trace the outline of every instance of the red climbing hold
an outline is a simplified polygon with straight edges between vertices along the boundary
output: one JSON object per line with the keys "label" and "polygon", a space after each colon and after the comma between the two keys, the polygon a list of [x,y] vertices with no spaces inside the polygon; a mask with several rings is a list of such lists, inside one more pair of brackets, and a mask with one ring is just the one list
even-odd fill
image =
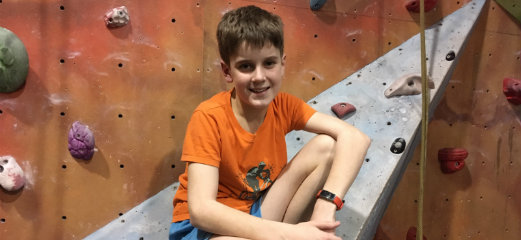
{"label": "red climbing hold", "polygon": [[[410,0],[406,1],[406,6],[407,10],[417,13],[421,12],[420,11],[420,0]],[[424,0],[424,10],[425,12],[429,12],[431,10],[436,6],[437,0]]]}
{"label": "red climbing hold", "polygon": [[517,105],[521,104],[521,80],[510,78],[504,78],[503,83],[503,91],[508,101],[513,104]]}
{"label": "red climbing hold", "polygon": [[348,103],[342,102],[340,103],[338,103],[332,106],[331,109],[335,114],[338,118],[342,118],[349,113],[356,111],[356,108],[352,105]]}
{"label": "red climbing hold", "polygon": [[463,148],[443,148],[438,151],[438,161],[439,159],[441,169],[443,173],[452,173],[462,169],[465,165],[464,159],[468,156],[468,152]]}
{"label": "red climbing hold", "polygon": [[[406,239],[407,240],[416,240],[417,228],[413,226],[411,226],[407,232]],[[427,240],[428,239],[424,236],[423,235],[423,240]]]}

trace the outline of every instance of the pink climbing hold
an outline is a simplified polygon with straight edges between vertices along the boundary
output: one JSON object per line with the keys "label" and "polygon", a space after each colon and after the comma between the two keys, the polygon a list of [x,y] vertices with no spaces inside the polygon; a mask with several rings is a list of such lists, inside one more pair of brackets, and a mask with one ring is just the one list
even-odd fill
{"label": "pink climbing hold", "polygon": [[[408,229],[406,237],[406,240],[416,240],[417,238],[416,239],[417,232],[417,228],[413,226],[412,226]],[[423,235],[423,240],[427,240],[428,239],[424,236]]]}
{"label": "pink climbing hold", "polygon": [[104,17],[105,22],[108,28],[114,28],[121,27],[127,25],[130,20],[130,19],[127,8],[124,6],[120,6],[122,7],[117,7],[107,12]]}
{"label": "pink climbing hold", "polygon": [[[411,12],[419,13],[420,11],[420,0],[407,0],[405,5],[408,11],[413,11]],[[437,0],[424,0],[424,10],[425,12],[429,12],[431,10],[436,6]]]}
{"label": "pink climbing hold", "polygon": [[349,113],[356,111],[356,108],[352,105],[348,103],[342,102],[340,103],[338,103],[332,106],[331,109],[335,114],[338,118],[342,118]]}
{"label": "pink climbing hold", "polygon": [[468,155],[468,153],[466,149],[462,148],[443,148],[438,151],[438,161],[439,159],[441,169],[443,173],[452,173],[460,170],[465,166],[465,162],[464,161]]}
{"label": "pink climbing hold", "polygon": [[503,83],[503,92],[510,103],[517,105],[521,104],[521,80],[510,78],[504,78]]}
{"label": "pink climbing hold", "polygon": [[22,169],[18,164],[15,159],[11,156],[0,156],[0,186],[8,191],[16,191],[22,188],[25,184],[25,175]]}
{"label": "pink climbing hold", "polygon": [[88,126],[84,125],[78,121],[73,123],[68,136],[68,148],[72,156],[79,159],[89,160],[93,157],[95,145],[94,136],[92,132]]}

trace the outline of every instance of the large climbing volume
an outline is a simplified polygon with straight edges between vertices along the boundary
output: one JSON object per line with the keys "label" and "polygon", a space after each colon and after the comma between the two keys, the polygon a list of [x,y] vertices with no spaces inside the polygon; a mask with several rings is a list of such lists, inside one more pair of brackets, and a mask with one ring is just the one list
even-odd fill
{"label": "large climbing volume", "polygon": [[0,27],[0,93],[8,93],[16,91],[25,83],[29,67],[28,55],[25,47],[21,40],[12,32],[10,30]]}

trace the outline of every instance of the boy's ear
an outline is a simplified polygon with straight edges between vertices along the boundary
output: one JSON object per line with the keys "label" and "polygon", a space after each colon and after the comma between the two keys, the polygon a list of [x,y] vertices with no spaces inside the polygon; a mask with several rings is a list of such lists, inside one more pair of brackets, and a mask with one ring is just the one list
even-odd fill
{"label": "boy's ear", "polygon": [[282,75],[286,74],[285,73],[286,56],[284,53],[281,60],[282,71]]}
{"label": "boy's ear", "polygon": [[224,75],[225,79],[227,83],[232,83],[233,81],[230,71],[231,71],[229,66],[221,59],[220,64],[221,64],[221,68]]}

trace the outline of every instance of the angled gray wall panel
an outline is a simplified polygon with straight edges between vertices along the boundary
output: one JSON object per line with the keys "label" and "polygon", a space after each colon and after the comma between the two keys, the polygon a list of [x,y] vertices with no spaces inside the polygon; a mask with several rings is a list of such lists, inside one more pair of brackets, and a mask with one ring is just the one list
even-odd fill
{"label": "angled gray wall panel", "polygon": [[[332,115],[331,106],[339,102],[347,102],[354,105],[358,110],[345,120],[360,129],[371,137],[372,144],[366,157],[369,161],[364,162],[360,172],[345,198],[345,206],[336,216],[343,223],[337,232],[343,239],[372,239],[381,218],[419,140],[421,121],[421,95],[386,98],[383,93],[393,81],[407,74],[420,74],[420,38],[418,34],[365,67],[307,102],[319,111]],[[430,116],[439,103],[453,70],[484,4],[485,0],[474,0],[426,30],[426,45],[428,74],[435,84],[435,89],[430,90]],[[314,135],[304,132],[293,132],[287,135],[288,149],[288,157],[291,158]],[[402,154],[391,154],[390,147],[394,140],[399,137],[406,139],[407,147]],[[446,56],[452,50],[457,57],[451,61],[446,60]]]}

